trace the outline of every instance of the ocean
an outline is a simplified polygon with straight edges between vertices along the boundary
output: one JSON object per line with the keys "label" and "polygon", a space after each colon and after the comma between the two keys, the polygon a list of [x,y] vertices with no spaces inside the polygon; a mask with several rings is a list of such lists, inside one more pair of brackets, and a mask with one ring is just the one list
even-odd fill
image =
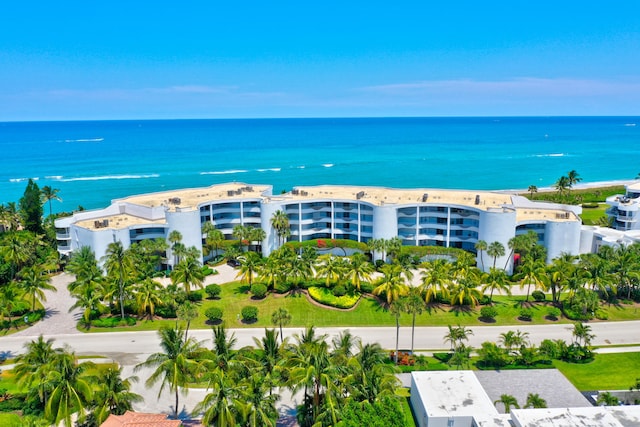
{"label": "ocean", "polygon": [[74,210],[80,205],[87,209],[106,207],[112,199],[142,193],[236,181],[254,184],[272,184],[275,194],[298,185],[338,184],[386,186],[400,188],[505,189],[525,189],[530,185],[549,187],[562,175],[575,169],[586,182],[634,179],[640,172],[640,117],[483,117],[479,118],[404,118],[280,119],[10,122],[0,123],[0,150],[3,159],[0,174],[0,203],[19,201],[29,178],[35,179],[40,187],[48,185],[58,189],[63,202],[53,202],[54,212]]}

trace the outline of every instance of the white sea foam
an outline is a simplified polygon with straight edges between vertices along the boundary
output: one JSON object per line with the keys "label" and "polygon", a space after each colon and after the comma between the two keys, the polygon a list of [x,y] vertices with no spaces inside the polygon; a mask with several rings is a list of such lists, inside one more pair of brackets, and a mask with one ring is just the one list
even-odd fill
{"label": "white sea foam", "polygon": [[541,154],[533,155],[533,157],[539,157],[537,158],[548,157],[564,157],[565,155],[565,153],[551,153],[547,154]]}
{"label": "white sea foam", "polygon": [[223,171],[215,171],[205,172],[201,172],[200,175],[221,175],[230,174],[245,173],[249,171],[247,170],[227,170]]}
{"label": "white sea foam", "polygon": [[628,123],[623,126],[630,127],[635,127],[636,125],[636,123]]}
{"label": "white sea foam", "polygon": [[34,181],[38,181],[39,179],[39,177],[34,177],[32,178],[13,178],[9,179],[9,182],[16,183],[24,182],[30,180],[28,179],[32,179]]}
{"label": "white sea foam", "polygon": [[160,176],[159,174],[148,174],[140,175],[127,174],[123,175],[109,175],[88,177],[64,178],[59,180],[63,182],[86,181],[111,180],[131,179],[135,179],[156,178]]}
{"label": "white sea foam", "polygon": [[63,141],[67,143],[78,142],[82,143],[85,142],[101,142],[105,139],[103,138],[88,138],[84,139],[66,139]]}
{"label": "white sea foam", "polygon": [[258,172],[280,172],[281,170],[281,168],[267,168],[263,169],[257,169]]}
{"label": "white sea foam", "polygon": [[57,180],[58,181],[62,180],[63,176],[59,175],[60,176],[45,176],[45,179],[53,180]]}
{"label": "white sea foam", "polygon": [[325,164],[321,165],[326,168],[330,168],[334,166],[334,164],[330,163]]}

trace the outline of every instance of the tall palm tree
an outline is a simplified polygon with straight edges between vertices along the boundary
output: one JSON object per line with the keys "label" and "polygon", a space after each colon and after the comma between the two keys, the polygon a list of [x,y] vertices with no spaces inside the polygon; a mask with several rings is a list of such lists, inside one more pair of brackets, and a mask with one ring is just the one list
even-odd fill
{"label": "tall palm tree", "polygon": [[19,285],[23,292],[25,297],[29,297],[31,301],[31,311],[35,311],[35,306],[36,302],[46,301],[46,296],[44,292],[46,290],[57,292],[57,290],[54,286],[50,284],[50,279],[45,274],[44,270],[38,264],[22,270],[20,274],[21,279]]}
{"label": "tall palm tree", "polygon": [[344,278],[347,270],[346,265],[342,258],[331,254],[324,254],[319,257],[316,266],[316,273],[317,277],[325,279],[325,286],[330,287],[331,283],[340,283]]}
{"label": "tall palm tree", "polygon": [[16,357],[13,371],[18,385],[31,393],[36,392],[42,406],[43,410],[46,406],[51,389],[50,384],[46,381],[50,368],[49,364],[62,349],[54,349],[53,345],[54,339],[45,340],[41,334],[37,339],[24,344],[25,352]]}
{"label": "tall palm tree", "polygon": [[239,398],[235,401],[240,420],[244,426],[251,427],[275,427],[278,416],[278,412],[276,408],[276,403],[278,396],[271,393],[271,390],[269,378],[263,375],[259,371],[245,377],[239,384]]}
{"label": "tall palm tree", "polygon": [[362,253],[355,253],[350,258],[350,262],[346,264],[347,270],[346,277],[356,289],[360,291],[362,282],[367,282],[371,280],[371,275],[374,271],[374,267]]}
{"label": "tall palm tree", "polygon": [[567,287],[569,278],[572,277],[575,270],[574,262],[576,257],[570,254],[564,253],[558,257],[553,259],[551,264],[547,268],[547,272],[549,279],[549,287],[552,293],[552,301],[555,305],[559,303],[561,292]]}
{"label": "tall palm tree", "polygon": [[387,306],[388,306],[401,297],[408,293],[408,288],[402,275],[402,269],[400,265],[394,264],[385,264],[381,269],[382,277],[376,281],[376,286],[373,291],[373,294],[377,296],[384,295],[384,300]]}
{"label": "tall palm tree", "polygon": [[198,310],[196,306],[192,302],[187,300],[178,306],[176,313],[179,320],[187,322],[184,333],[184,338],[186,342],[188,338],[188,333],[190,326],[191,321],[198,317]]}
{"label": "tall palm tree", "polygon": [[230,369],[232,363],[235,362],[235,357],[237,354],[232,350],[237,342],[234,332],[229,335],[228,331],[223,324],[213,327],[214,340],[213,341],[214,346],[213,350],[217,359],[215,360],[217,367],[225,371]]}
{"label": "tall palm tree", "polygon": [[136,301],[136,306],[138,310],[138,315],[142,316],[142,315],[146,314],[149,320],[152,320],[155,313],[155,308],[164,304],[162,296],[163,290],[163,286],[158,282],[148,277],[135,287],[134,293]]}
{"label": "tall palm tree", "polygon": [[249,246],[250,242],[251,227],[244,226],[239,224],[233,227],[232,234],[233,237],[240,241],[240,246]]}
{"label": "tall palm tree", "polygon": [[182,283],[186,292],[190,293],[192,286],[203,287],[204,279],[204,274],[200,262],[194,257],[186,257],[177,264],[171,274],[172,283],[176,285]]}
{"label": "tall palm tree", "polygon": [[254,252],[249,252],[237,258],[240,262],[240,268],[236,278],[240,278],[241,282],[246,283],[251,287],[255,275],[257,271],[259,271],[262,265],[263,261],[261,257],[258,253]]}
{"label": "tall palm tree", "polygon": [[124,249],[122,242],[118,241],[109,244],[106,252],[104,264],[107,272],[107,277],[114,281],[117,286],[117,293],[121,314],[123,320],[125,316],[124,309],[124,299],[127,291],[126,286],[130,284],[129,281],[134,272],[133,260],[128,251]]}
{"label": "tall palm tree", "polygon": [[566,178],[567,178],[569,184],[569,188],[571,188],[582,180],[577,171],[573,170],[569,171]]}
{"label": "tall palm tree", "polygon": [[2,245],[0,247],[0,255],[10,266],[10,279],[14,279],[18,270],[30,259],[32,255],[27,240],[27,234],[15,232],[17,233],[9,233],[4,240]]}
{"label": "tall palm tree", "polygon": [[145,400],[138,394],[131,392],[131,385],[139,380],[137,376],[133,376],[123,379],[122,376],[122,368],[109,367],[105,370],[99,371],[97,378],[97,388],[94,401],[98,406],[94,412],[98,423],[103,423],[110,414],[121,415],[133,409],[133,403],[139,403]]}
{"label": "tall palm tree", "polygon": [[424,296],[425,301],[427,304],[436,299],[438,292],[445,298],[448,294],[448,288],[451,283],[452,271],[452,264],[444,259],[436,259],[422,264],[420,289]]}
{"label": "tall palm tree", "polygon": [[472,273],[458,279],[450,291],[450,303],[453,305],[464,305],[468,302],[472,305],[478,305],[479,301],[482,296],[482,292],[477,288],[480,284],[480,279],[479,275],[475,273]]}
{"label": "tall palm tree", "polygon": [[282,245],[290,235],[290,226],[289,219],[286,213],[282,210],[277,210],[272,216],[270,221],[273,228],[275,230],[279,240],[279,246],[283,246]]}
{"label": "tall palm tree", "polygon": [[595,335],[591,333],[592,330],[590,326],[581,322],[576,322],[572,331],[572,336],[574,337],[576,344],[580,345],[589,346],[593,338],[595,338]]}
{"label": "tall palm tree", "polygon": [[64,351],[56,354],[49,364],[49,371],[46,381],[51,385],[51,392],[45,408],[45,418],[50,422],[57,425],[61,423],[68,427],[72,426],[72,415],[77,413],[80,421],[84,420],[85,412],[91,401],[93,393],[92,385],[94,381],[86,372],[96,366],[91,362],[78,363],[77,358],[73,352]]}
{"label": "tall palm tree", "polygon": [[488,245],[487,252],[489,256],[493,257],[493,268],[497,267],[496,266],[496,262],[498,257],[500,257],[504,256],[506,251],[505,250],[504,246],[501,242],[495,241]]}
{"label": "tall palm tree", "polygon": [[254,247],[254,250],[259,251],[261,251],[262,243],[264,241],[266,237],[266,233],[262,228],[256,227],[250,227],[249,238],[250,243],[256,242],[258,247]]}
{"label": "tall palm tree", "polygon": [[528,302],[529,298],[531,285],[534,285],[534,290],[540,289],[545,290],[548,277],[546,274],[546,267],[543,261],[534,259],[533,257],[527,256],[519,267],[520,272],[514,276],[515,279],[520,280],[520,288],[522,289],[527,285],[527,292],[525,301]]}
{"label": "tall palm tree", "polygon": [[215,228],[212,222],[205,222],[202,227],[202,231],[205,236],[204,239],[205,242],[204,247],[207,253],[207,254],[211,255],[211,253],[217,254],[222,245],[225,238],[224,233],[220,230]]}
{"label": "tall palm tree", "polygon": [[507,351],[507,352],[511,353],[513,349],[517,349],[523,346],[528,345],[528,333],[519,331],[509,330],[500,334],[500,341]]}
{"label": "tall palm tree", "polygon": [[17,330],[18,327],[17,322],[14,324],[12,317],[14,312],[18,306],[20,301],[23,297],[23,292],[14,280],[1,286],[0,287],[0,316],[4,319],[5,314],[9,319],[9,328],[12,322]]}
{"label": "tall palm tree", "polygon": [[490,289],[489,303],[492,303],[492,297],[495,290],[506,293],[511,296],[511,283],[508,278],[504,270],[496,268],[491,268],[488,274],[483,275],[484,284],[481,289],[483,293]]}
{"label": "tall palm tree", "polygon": [[479,240],[475,243],[474,247],[479,254],[481,263],[482,270],[484,271],[484,261],[483,256],[484,252],[488,249],[488,245],[486,241],[482,240]]}
{"label": "tall palm tree", "polygon": [[416,316],[422,314],[426,307],[426,304],[423,298],[422,299],[420,288],[415,288],[411,287],[409,291],[408,295],[405,297],[403,307],[406,312],[412,316],[412,322],[411,345],[411,354],[413,354],[414,347],[415,329],[415,324]]}
{"label": "tall palm tree", "polygon": [[203,401],[198,404],[194,411],[198,413],[203,412],[203,424],[208,426],[229,427],[234,427],[237,425],[236,418],[236,402],[239,396],[239,390],[235,381],[228,373],[220,369],[216,369],[209,373],[208,388],[208,392]]}
{"label": "tall palm tree", "polygon": [[55,189],[50,186],[44,186],[40,189],[41,193],[41,197],[44,204],[48,202],[49,205],[50,217],[52,216],[52,208],[51,201],[56,200],[62,202],[62,199],[58,195],[60,189]]}
{"label": "tall palm tree", "polygon": [[280,330],[280,335],[283,345],[284,343],[283,326],[287,326],[290,322],[292,318],[291,314],[290,314],[286,308],[280,307],[272,313],[272,319],[271,317],[272,324],[279,326]]}
{"label": "tall palm tree", "polygon": [[531,200],[533,199],[533,195],[538,192],[538,189],[536,185],[530,185],[527,190],[530,194],[530,198]]}
{"label": "tall palm tree", "polygon": [[148,388],[161,380],[161,385],[158,398],[167,386],[169,391],[175,393],[175,401],[174,414],[176,418],[179,412],[179,389],[185,394],[188,392],[188,385],[203,372],[203,365],[198,362],[198,358],[202,350],[200,344],[192,338],[184,340],[184,331],[177,325],[175,328],[163,327],[159,330],[161,352],[150,355],[145,362],[136,365],[135,372],[145,367],[155,368],[155,370],[147,380],[146,384]]}
{"label": "tall palm tree", "polygon": [[268,289],[274,289],[285,279],[285,264],[275,256],[271,256],[276,252],[272,252],[270,256],[264,259],[262,264],[259,267],[257,271],[257,279],[261,281],[266,285]]}
{"label": "tall palm tree", "polygon": [[473,335],[473,331],[467,327],[459,325],[455,326],[448,325],[448,333],[444,337],[444,343],[450,342],[452,350],[464,345],[464,341],[468,341],[469,335]]}
{"label": "tall palm tree", "polygon": [[568,192],[571,187],[571,183],[568,177],[566,176],[561,176],[556,182],[553,186],[557,191],[560,196],[564,195]]}

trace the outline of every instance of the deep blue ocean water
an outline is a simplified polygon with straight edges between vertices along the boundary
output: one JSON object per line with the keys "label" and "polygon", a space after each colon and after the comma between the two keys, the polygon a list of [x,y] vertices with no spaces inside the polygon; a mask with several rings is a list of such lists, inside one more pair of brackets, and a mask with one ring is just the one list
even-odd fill
{"label": "deep blue ocean water", "polygon": [[257,184],[272,184],[276,193],[296,185],[339,184],[386,186],[402,188],[508,189],[551,186],[560,176],[575,168],[586,182],[634,179],[640,172],[640,117],[614,117],[490,118],[373,118],[351,119],[267,119],[50,122],[20,122],[0,123],[0,152],[3,160],[0,172],[0,203],[19,200],[30,177],[36,179],[39,186],[49,185],[59,189],[63,202],[54,202],[54,211],[75,209],[79,205],[89,209],[107,206],[112,199],[141,193],[235,181]]}

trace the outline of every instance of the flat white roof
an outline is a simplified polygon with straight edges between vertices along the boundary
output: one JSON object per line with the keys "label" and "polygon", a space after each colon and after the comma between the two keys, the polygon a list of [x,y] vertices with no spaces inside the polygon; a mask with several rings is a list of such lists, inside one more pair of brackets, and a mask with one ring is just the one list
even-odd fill
{"label": "flat white roof", "polygon": [[493,403],[472,371],[419,371],[412,373],[412,378],[426,411],[429,417],[472,416],[488,420],[499,415]]}
{"label": "flat white roof", "polygon": [[511,413],[513,422],[516,427],[531,427],[529,426],[541,427],[625,427],[611,412],[607,407],[582,407],[580,408],[554,408],[532,409],[512,409]]}

